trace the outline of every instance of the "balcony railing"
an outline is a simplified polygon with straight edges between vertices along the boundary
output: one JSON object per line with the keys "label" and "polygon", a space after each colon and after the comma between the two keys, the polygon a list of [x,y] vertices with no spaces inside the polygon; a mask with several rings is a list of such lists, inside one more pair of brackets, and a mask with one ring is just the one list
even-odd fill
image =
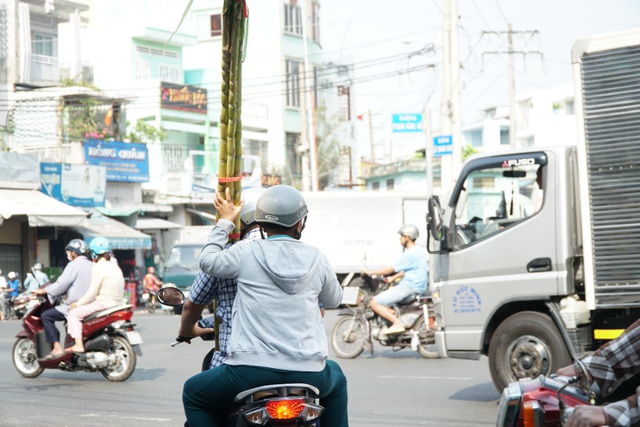
{"label": "balcony railing", "polygon": [[44,81],[49,82],[58,82],[60,78],[59,69],[59,62],[57,57],[46,56],[42,55],[32,54],[30,64],[30,81],[35,82],[40,82]]}

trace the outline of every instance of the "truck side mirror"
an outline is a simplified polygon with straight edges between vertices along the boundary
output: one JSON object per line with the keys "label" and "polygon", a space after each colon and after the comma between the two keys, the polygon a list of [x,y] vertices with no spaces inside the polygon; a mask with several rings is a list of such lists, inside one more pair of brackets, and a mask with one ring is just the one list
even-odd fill
{"label": "truck side mirror", "polygon": [[445,239],[445,234],[444,230],[443,225],[442,213],[438,196],[434,195],[429,198],[428,205],[428,212],[427,221],[429,233],[432,238],[436,241],[440,242]]}

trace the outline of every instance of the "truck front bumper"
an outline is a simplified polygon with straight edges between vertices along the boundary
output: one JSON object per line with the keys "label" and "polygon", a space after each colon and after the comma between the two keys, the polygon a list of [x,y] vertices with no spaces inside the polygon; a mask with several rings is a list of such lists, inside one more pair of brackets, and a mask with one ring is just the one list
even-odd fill
{"label": "truck front bumper", "polygon": [[440,358],[446,358],[448,357],[446,347],[445,335],[444,331],[440,330],[435,332],[435,345],[437,353]]}

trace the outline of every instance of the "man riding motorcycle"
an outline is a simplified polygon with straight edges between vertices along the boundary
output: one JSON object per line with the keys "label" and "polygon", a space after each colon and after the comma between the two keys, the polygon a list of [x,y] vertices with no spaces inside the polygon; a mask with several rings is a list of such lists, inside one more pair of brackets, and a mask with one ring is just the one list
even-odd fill
{"label": "man riding motorcycle", "polygon": [[308,210],[302,194],[292,186],[278,185],[268,189],[257,202],[255,218],[269,238],[242,242],[224,250],[229,234],[234,228],[233,222],[241,210],[241,206],[234,206],[227,188],[224,197],[216,191],[214,204],[220,217],[201,253],[200,268],[211,275],[237,279],[238,287],[234,308],[228,360],[222,365],[194,376],[184,384],[183,403],[189,424],[219,426],[216,416],[233,402],[234,396],[246,389],[276,383],[306,383],[320,389],[320,402],[325,408],[320,424],[335,427],[348,426],[346,378],[337,363],[327,360],[328,347],[318,302],[328,307],[335,307],[341,302],[342,290],[325,256],[316,249],[299,241],[305,223]]}
{"label": "man riding motorcycle", "polygon": [[60,334],[54,322],[65,320],[70,310],[70,305],[82,297],[88,289],[90,284],[93,264],[89,257],[89,248],[85,241],[80,239],[72,239],[65,248],[69,262],[56,282],[36,290],[35,294],[47,294],[50,301],[53,305],[56,299],[66,293],[67,296],[63,304],[45,310],[42,314],[42,320],[47,342],[53,345],[52,352],[45,358],[57,358],[63,355],[64,351],[60,343]]}

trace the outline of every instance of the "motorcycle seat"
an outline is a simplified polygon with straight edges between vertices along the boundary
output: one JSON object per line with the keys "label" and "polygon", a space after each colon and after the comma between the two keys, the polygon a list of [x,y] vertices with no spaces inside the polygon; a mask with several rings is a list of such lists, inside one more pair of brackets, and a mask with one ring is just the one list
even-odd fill
{"label": "motorcycle seat", "polygon": [[83,319],[83,323],[84,322],[100,317],[105,316],[118,311],[122,311],[127,310],[133,307],[133,305],[131,304],[124,304],[122,305],[114,306],[114,307],[104,310],[99,311],[92,314]]}

